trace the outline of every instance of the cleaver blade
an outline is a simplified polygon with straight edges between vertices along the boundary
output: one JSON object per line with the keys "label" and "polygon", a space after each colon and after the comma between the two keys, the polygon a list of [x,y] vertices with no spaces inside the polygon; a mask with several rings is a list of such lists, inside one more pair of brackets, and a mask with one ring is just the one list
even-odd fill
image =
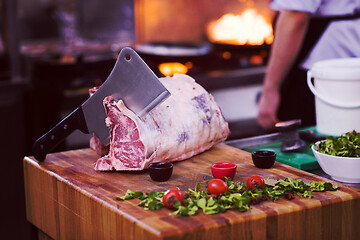
{"label": "cleaver blade", "polygon": [[170,92],[166,89],[155,74],[132,48],[126,47],[121,50],[114,67],[108,78],[92,96],[48,132],[35,141],[32,148],[34,157],[40,161],[45,160],[46,154],[56,147],[59,143],[73,132],[78,129],[84,133],[95,133],[104,145],[108,145],[110,141],[110,135],[109,128],[105,125],[106,112],[102,102],[107,96],[111,96],[118,100],[122,99],[127,108],[134,112],[138,117],[143,118],[154,108],[170,96]]}

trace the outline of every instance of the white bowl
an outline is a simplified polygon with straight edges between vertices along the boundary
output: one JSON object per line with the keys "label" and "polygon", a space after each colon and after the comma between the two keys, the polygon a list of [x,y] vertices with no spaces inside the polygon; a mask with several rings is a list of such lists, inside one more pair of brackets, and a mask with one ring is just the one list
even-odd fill
{"label": "white bowl", "polygon": [[360,183],[360,158],[352,157],[339,157],[321,153],[317,151],[317,147],[320,142],[316,142],[312,147],[312,150],[319,164],[323,171],[329,175],[335,180],[342,182],[349,183]]}

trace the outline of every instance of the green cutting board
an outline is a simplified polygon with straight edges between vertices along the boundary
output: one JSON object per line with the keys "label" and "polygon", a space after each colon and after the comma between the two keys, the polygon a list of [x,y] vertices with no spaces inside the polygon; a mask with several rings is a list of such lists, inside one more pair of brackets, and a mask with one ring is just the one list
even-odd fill
{"label": "green cutting board", "polygon": [[[291,152],[281,152],[281,142],[276,142],[248,148],[244,148],[243,150],[250,152],[261,150],[267,150],[276,152],[277,156],[276,161],[305,171],[314,170],[320,168],[320,167],[311,149],[312,143],[306,143],[306,146],[300,150]],[[298,131],[303,131],[312,130],[317,134],[316,127],[311,127],[309,128],[304,128]]]}

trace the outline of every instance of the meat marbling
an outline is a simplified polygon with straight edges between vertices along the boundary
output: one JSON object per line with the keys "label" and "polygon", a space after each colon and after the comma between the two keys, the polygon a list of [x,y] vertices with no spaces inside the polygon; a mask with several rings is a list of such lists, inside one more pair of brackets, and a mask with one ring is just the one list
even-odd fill
{"label": "meat marbling", "polygon": [[[110,96],[104,99],[104,104],[107,114],[106,123],[110,128],[111,139],[109,153],[96,161],[95,165],[95,170],[100,171],[109,171],[113,170],[124,171],[135,171],[145,169],[151,162],[171,162],[185,160],[210,148],[214,145],[225,140],[230,133],[228,125],[223,116],[219,107],[214,100],[212,96],[191,77],[183,74],[176,74],[172,77],[168,77],[160,78],[161,81],[170,92],[171,96],[155,108],[143,119],[141,119],[125,106],[122,100],[117,101]],[[89,146],[100,154],[105,149],[94,135],[91,145]]]}

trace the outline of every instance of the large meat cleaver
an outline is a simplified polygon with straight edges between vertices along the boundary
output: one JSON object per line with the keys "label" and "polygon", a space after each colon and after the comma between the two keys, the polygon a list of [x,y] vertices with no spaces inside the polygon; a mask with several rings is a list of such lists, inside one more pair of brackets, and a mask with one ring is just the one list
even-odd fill
{"label": "large meat cleaver", "polygon": [[34,143],[32,148],[34,157],[40,161],[45,160],[47,153],[54,149],[57,145],[74,131],[78,129],[85,133],[95,133],[104,145],[108,145],[110,141],[110,136],[109,129],[105,124],[106,113],[103,104],[103,100],[108,96],[112,96],[117,100],[122,99],[127,107],[131,110],[138,116],[142,118],[170,95],[169,91],[162,85],[158,78],[134,50],[127,47],[121,50],[114,67],[111,73],[107,79],[95,93],[79,107],[48,132],[42,136]]}

